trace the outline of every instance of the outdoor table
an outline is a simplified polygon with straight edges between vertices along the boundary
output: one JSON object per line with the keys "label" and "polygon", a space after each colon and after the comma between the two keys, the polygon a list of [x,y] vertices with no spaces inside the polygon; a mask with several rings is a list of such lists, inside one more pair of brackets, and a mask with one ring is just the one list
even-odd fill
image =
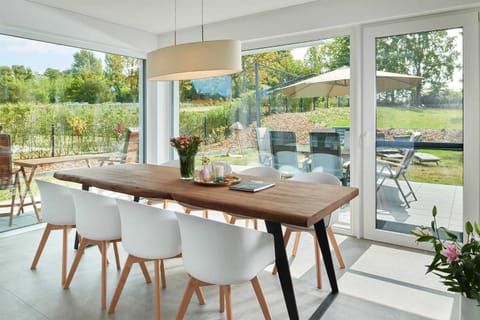
{"label": "outdoor table", "polygon": [[[38,222],[41,222],[41,218],[31,189],[31,184],[35,175],[37,168],[42,166],[55,164],[69,162],[82,161],[86,161],[87,166],[91,167],[90,160],[97,160],[101,161],[101,165],[103,165],[104,161],[108,160],[111,156],[110,154],[80,154],[80,155],[52,157],[31,159],[17,160],[14,161],[14,165],[19,167],[25,182],[25,189],[22,196],[20,194],[20,203],[18,212],[22,211],[24,206],[27,205],[24,201],[28,193],[31,200],[31,204],[34,208],[34,212],[37,218]],[[26,168],[28,168],[29,173],[27,174]]]}
{"label": "outdoor table", "polygon": [[[327,236],[323,219],[334,211],[354,198],[358,195],[358,188],[329,185],[317,185],[313,188],[311,183],[288,181],[281,181],[265,178],[261,180],[275,181],[275,186],[255,193],[230,190],[226,187],[199,185],[187,180],[181,180],[178,168],[146,164],[122,164],[118,165],[90,168],[81,168],[54,172],[54,177],[58,179],[82,184],[82,189],[87,190],[92,186],[98,188],[131,195],[138,201],[140,197],[170,199],[209,209],[233,213],[264,220],[269,233],[274,234],[275,254],[279,277],[290,320],[299,318],[288,261],[284,244],[281,223],[286,223],[306,227],[314,225],[317,237],[325,264],[331,288],[331,296],[335,298],[338,288]],[[319,318],[324,312],[333,299],[326,297],[311,318]],[[259,179],[256,177],[239,175],[242,180]]]}

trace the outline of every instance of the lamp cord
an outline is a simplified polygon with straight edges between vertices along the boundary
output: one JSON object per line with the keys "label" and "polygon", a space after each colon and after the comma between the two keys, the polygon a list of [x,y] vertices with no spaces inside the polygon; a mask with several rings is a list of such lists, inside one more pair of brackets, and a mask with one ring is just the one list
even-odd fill
{"label": "lamp cord", "polygon": [[201,18],[201,28],[202,38],[202,42],[204,42],[204,0],[202,0],[201,5],[202,5]]}
{"label": "lamp cord", "polygon": [[176,5],[177,1],[175,0],[174,3],[174,45],[176,45],[176,13],[177,13],[176,11],[177,7]]}

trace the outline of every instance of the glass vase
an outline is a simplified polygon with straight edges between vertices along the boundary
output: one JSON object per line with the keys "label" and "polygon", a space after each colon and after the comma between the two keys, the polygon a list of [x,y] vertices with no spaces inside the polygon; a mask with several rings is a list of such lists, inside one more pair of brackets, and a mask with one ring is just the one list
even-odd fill
{"label": "glass vase", "polygon": [[195,167],[195,154],[189,154],[185,155],[179,155],[180,172],[180,176],[182,180],[189,180],[193,179],[194,175]]}

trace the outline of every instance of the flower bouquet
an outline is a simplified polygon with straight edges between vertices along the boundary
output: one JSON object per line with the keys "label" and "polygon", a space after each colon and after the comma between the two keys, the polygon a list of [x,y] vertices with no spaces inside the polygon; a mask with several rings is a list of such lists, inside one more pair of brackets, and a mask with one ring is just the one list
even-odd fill
{"label": "flower bouquet", "polygon": [[171,146],[175,147],[177,151],[179,158],[180,167],[181,179],[187,180],[191,180],[194,176],[195,164],[195,156],[198,151],[200,145],[203,140],[197,135],[181,135],[178,137],[174,137],[170,138],[170,142]]}
{"label": "flower bouquet", "polygon": [[[435,253],[432,263],[428,266],[427,273],[432,272],[442,278],[442,283],[448,287],[448,291],[457,292],[470,299],[476,299],[480,305],[480,225],[476,222],[473,224],[467,220],[465,225],[466,239],[465,243],[459,243],[457,235],[451,232],[444,227],[438,227],[436,219],[437,211],[436,205],[432,209],[433,220],[431,223],[430,229],[426,227],[418,227],[410,232],[417,237],[417,242],[428,242],[432,243]],[[480,311],[480,306],[477,307]]]}

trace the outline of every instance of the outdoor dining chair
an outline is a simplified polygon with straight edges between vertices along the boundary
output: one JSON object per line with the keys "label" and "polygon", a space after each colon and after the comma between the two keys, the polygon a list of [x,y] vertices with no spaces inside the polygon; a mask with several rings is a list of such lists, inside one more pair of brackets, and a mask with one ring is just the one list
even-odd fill
{"label": "outdoor dining chair", "polygon": [[272,166],[283,174],[285,175],[292,176],[303,171],[299,168],[299,164],[297,151],[296,138],[296,133],[293,131],[270,131],[270,141],[272,156]]}
{"label": "outdoor dining chair", "polygon": [[340,137],[339,133],[333,132],[309,132],[310,142],[310,171],[315,172],[323,172],[331,174],[335,176],[343,182],[345,178],[343,171],[342,155]]}
{"label": "outdoor dining chair", "polygon": [[50,234],[52,230],[63,230],[62,243],[62,260],[61,283],[64,284],[66,279],[68,243],[68,235],[72,228],[75,228],[75,206],[73,201],[73,197],[69,188],[61,185],[41,180],[36,180],[40,194],[42,206],[42,218],[46,225],[35,255],[31,265],[31,270],[35,270]]}
{"label": "outdoor dining chair", "polygon": [[256,128],[256,138],[258,153],[258,157],[260,165],[267,166],[272,166],[272,154],[270,141],[270,137],[269,128],[264,127]]}
{"label": "outdoor dining chair", "polygon": [[[410,165],[412,164],[415,153],[415,149],[408,149],[404,152],[403,156],[399,162],[382,160],[377,160],[376,169],[377,182],[376,191],[378,192],[381,187],[384,186],[385,179],[392,179],[399,191],[404,201],[407,208],[410,208],[410,202],[418,200],[415,193],[409,181],[406,176],[407,171]],[[406,194],[404,190],[403,190],[398,179],[403,178],[409,190]],[[412,200],[409,200],[409,196],[413,198]]]}
{"label": "outdoor dining chair", "polygon": [[21,188],[19,178],[20,169],[13,169],[12,164],[12,150],[11,135],[4,133],[0,133],[0,190],[8,190],[11,195],[11,201],[7,204],[1,204],[0,208],[9,208],[9,211],[6,213],[0,213],[0,217],[9,217],[9,226],[12,226],[13,220],[14,209],[16,205],[16,199],[17,191],[21,202],[22,193],[21,195]]}
{"label": "outdoor dining chair", "polygon": [[181,236],[184,267],[190,278],[177,313],[176,320],[183,319],[194,291],[202,286],[211,285],[218,285],[220,289],[220,313],[226,309],[227,319],[232,319],[231,285],[250,281],[253,287],[265,319],[271,318],[257,275],[275,260],[273,236],[268,233],[224,223],[195,216],[177,213]]}

